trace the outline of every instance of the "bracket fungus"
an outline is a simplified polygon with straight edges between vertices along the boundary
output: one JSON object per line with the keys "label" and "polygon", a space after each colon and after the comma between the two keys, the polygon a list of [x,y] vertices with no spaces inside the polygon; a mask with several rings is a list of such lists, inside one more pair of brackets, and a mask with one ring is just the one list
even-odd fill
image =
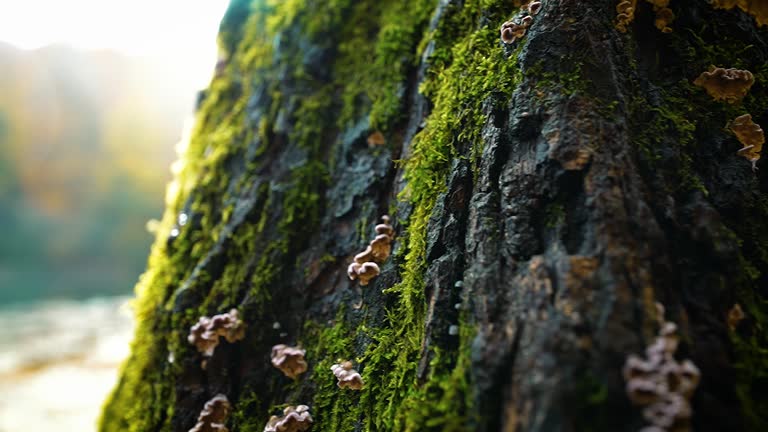
{"label": "bracket fungus", "polygon": [[765,136],[761,126],[752,121],[751,115],[745,114],[734,119],[730,126],[731,131],[734,133],[739,141],[744,146],[737,153],[744,157],[752,163],[753,170],[756,170],[756,164],[760,157],[762,147],[765,142]]}
{"label": "bracket fungus", "polygon": [[340,363],[332,365],[330,369],[334,374],[338,380],[337,384],[339,388],[348,388],[352,390],[362,390],[363,386],[363,381],[361,376],[353,367],[352,363],[349,361],[344,361]]}
{"label": "bracket fungus", "polygon": [[524,9],[527,10],[530,15],[533,16],[537,15],[539,11],[540,11],[542,6],[542,2],[540,1],[533,1],[525,6]]}
{"label": "bracket fungus", "polygon": [[383,145],[387,142],[383,134],[379,131],[375,131],[369,135],[367,139],[367,143],[369,147],[374,147]]}
{"label": "bracket fungus", "polygon": [[656,15],[655,21],[654,23],[657,28],[664,33],[670,33],[674,30],[668,26],[674,21],[675,17],[674,12],[668,7],[671,0],[645,0],[649,3],[653,5],[653,9]]}
{"label": "bracket fungus", "polygon": [[616,7],[616,29],[623,33],[626,33],[628,25],[634,21],[634,15],[636,8],[636,0],[620,0]]}
{"label": "bracket fungus", "polygon": [[708,94],[716,100],[723,100],[729,103],[735,103],[741,100],[747,93],[754,83],[754,76],[750,71],[731,68],[728,69],[712,66],[693,81],[694,85],[702,87],[706,90]]}
{"label": "bracket fungus", "polygon": [[744,312],[739,303],[735,303],[728,312],[727,317],[727,322],[728,326],[731,331],[735,331],[741,321],[746,317]]}
{"label": "bracket fungus", "polygon": [[671,9],[667,7],[660,7],[656,12],[656,17],[654,23],[657,28],[664,33],[671,33],[673,30],[669,25],[675,20],[675,15]]}
{"label": "bracket fungus", "polygon": [[[635,355],[628,355],[623,370],[623,375],[626,382],[626,391],[629,398],[635,405],[644,405],[643,416],[651,425],[661,431],[686,430],[692,414],[690,400],[699,382],[700,373],[697,367],[689,360],[679,362],[673,357],[678,345],[677,326],[671,322],[665,322],[660,319],[661,323],[659,332],[654,342],[646,348],[645,359]],[[663,307],[658,304],[659,316],[663,317]]]}
{"label": "bracket fungus", "polygon": [[226,421],[229,416],[231,410],[231,406],[226,396],[222,394],[218,394],[213,398],[205,403],[204,407],[199,416],[196,425],[188,432],[228,432],[229,430],[225,425]]}
{"label": "bracket fungus", "polygon": [[273,346],[271,353],[271,362],[273,366],[279,369],[288,377],[294,379],[307,370],[308,365],[305,359],[306,351],[297,347],[292,347],[282,344]]}
{"label": "bracket fungus", "polygon": [[521,23],[516,23],[512,21],[507,21],[502,24],[500,31],[500,35],[502,42],[506,44],[510,44],[514,42],[518,39],[523,37],[526,32],[526,27]]}
{"label": "bracket fungus", "polygon": [[264,428],[264,432],[302,432],[307,430],[311,427],[313,420],[310,414],[308,405],[299,405],[297,406],[289,406],[284,409],[283,416],[272,416]]}
{"label": "bracket fungus", "polygon": [[350,280],[360,279],[360,285],[365,286],[374,278],[380,274],[380,268],[378,264],[387,260],[391,253],[391,244],[394,237],[394,230],[390,223],[390,218],[386,215],[381,217],[382,223],[375,226],[377,236],[370,243],[363,252],[358,253],[354,258],[354,261],[347,267],[347,273]]}
{"label": "bracket fungus", "polygon": [[224,337],[229,343],[233,343],[244,338],[245,334],[245,325],[239,317],[237,309],[232,309],[227,313],[216,315],[211,318],[204,316],[199,319],[198,323],[191,327],[188,337],[189,342],[197,347],[198,351],[209,357],[213,355],[214,350],[219,343],[220,337]]}
{"label": "bracket fungus", "polygon": [[[664,33],[669,33],[673,31],[669,25],[675,20],[675,13],[668,7],[671,0],[646,0],[646,2],[651,4],[656,15],[654,23],[657,28]],[[623,33],[627,32],[629,26],[634,20],[637,7],[637,0],[619,0],[616,9],[616,16],[615,25],[616,29]]]}
{"label": "bracket fungus", "polygon": [[519,23],[514,20],[510,20],[503,23],[500,29],[500,38],[504,44],[512,44],[518,39],[524,36],[528,28],[532,25],[534,20],[533,16],[539,12],[541,8],[541,2],[536,1],[522,6],[522,11],[527,11],[529,15],[524,16],[520,18]]}

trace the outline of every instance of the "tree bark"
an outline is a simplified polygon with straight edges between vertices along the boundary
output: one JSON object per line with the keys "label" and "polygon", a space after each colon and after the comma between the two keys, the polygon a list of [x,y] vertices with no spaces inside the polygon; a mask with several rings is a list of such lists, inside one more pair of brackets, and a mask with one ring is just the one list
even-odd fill
{"label": "tree bark", "polygon": [[[224,393],[233,407],[226,424],[232,431],[258,431],[286,405],[309,405],[315,431],[466,430],[489,431],[631,431],[649,424],[627,395],[622,369],[629,354],[641,355],[657,334],[659,318],[677,324],[681,342],[675,357],[694,362],[702,379],[692,399],[691,429],[699,431],[768,430],[768,169],[752,170],[727,124],[747,112],[759,124],[768,125],[768,32],[754,21],[763,2],[752,1],[752,16],[739,9],[716,9],[705,1],[672,1],[672,33],[658,31],[652,4],[640,0],[626,34],[617,31],[617,1],[546,0],[524,36],[507,45],[498,40],[503,22],[528,15],[508,0],[288,0],[279,2],[234,0],[220,27],[223,57],[210,86],[201,97],[195,130],[175,169],[176,179],[168,190],[167,209],[145,273],[137,288],[137,334],[117,387],[104,407],[101,431],[190,431],[207,400]],[[393,254],[367,287],[348,279],[347,266],[374,236],[374,226],[382,214],[390,214],[396,231]],[[220,343],[208,360],[186,339],[198,318],[226,312],[236,307],[247,327],[244,340]],[[692,81],[711,65],[751,70],[756,81],[742,103],[717,102]],[[305,348],[309,370],[292,381],[270,364],[271,347],[280,343]],[[340,359],[351,360],[365,381],[362,392],[338,388],[330,367]],[[746,318],[729,327],[727,317],[737,303]],[[657,301],[666,309],[662,318],[655,311]],[[382,132],[384,145],[368,138]]]}

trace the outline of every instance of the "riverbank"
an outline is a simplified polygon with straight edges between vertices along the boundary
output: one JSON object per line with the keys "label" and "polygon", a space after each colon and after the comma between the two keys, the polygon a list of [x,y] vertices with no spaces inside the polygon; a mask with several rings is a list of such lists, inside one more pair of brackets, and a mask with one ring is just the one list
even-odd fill
{"label": "riverbank", "polygon": [[37,303],[0,308],[0,377],[0,432],[65,430],[70,431],[96,431],[95,423],[104,399],[116,383],[118,367],[129,351],[129,343],[132,336],[132,314],[128,306],[129,297],[113,297],[78,301],[64,301]]}

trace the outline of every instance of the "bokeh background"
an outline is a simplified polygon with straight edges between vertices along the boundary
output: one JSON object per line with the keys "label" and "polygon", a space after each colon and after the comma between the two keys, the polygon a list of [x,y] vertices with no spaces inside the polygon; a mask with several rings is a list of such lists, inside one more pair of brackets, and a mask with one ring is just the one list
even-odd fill
{"label": "bokeh background", "polygon": [[169,168],[185,129],[190,128],[197,92],[208,84],[217,59],[216,34],[228,0],[0,0],[0,329],[0,422],[0,432],[65,430],[70,431],[93,431],[101,403],[116,381],[118,365],[128,351],[131,334],[130,294],[146,262],[152,238],[152,220],[161,217],[165,186],[171,176]]}

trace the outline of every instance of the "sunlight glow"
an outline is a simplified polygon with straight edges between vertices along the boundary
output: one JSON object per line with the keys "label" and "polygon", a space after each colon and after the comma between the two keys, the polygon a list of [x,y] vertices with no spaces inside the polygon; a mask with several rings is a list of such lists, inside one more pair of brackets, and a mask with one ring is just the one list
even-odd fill
{"label": "sunlight glow", "polygon": [[31,49],[54,43],[62,43],[85,49],[112,49],[135,55],[150,55],[173,50],[193,51],[198,50],[209,50],[215,46],[215,38],[219,22],[227,5],[228,0],[136,0],[128,1],[106,0],[0,0],[0,39],[22,48]]}
{"label": "sunlight glow", "polygon": [[208,77],[216,59],[216,35],[219,23],[229,0],[133,0],[129,1],[107,0],[0,0],[0,42],[6,42],[24,49],[33,49],[53,44],[66,44],[78,49],[108,49],[136,56],[168,56],[183,62],[189,62],[191,67],[206,66]]}

